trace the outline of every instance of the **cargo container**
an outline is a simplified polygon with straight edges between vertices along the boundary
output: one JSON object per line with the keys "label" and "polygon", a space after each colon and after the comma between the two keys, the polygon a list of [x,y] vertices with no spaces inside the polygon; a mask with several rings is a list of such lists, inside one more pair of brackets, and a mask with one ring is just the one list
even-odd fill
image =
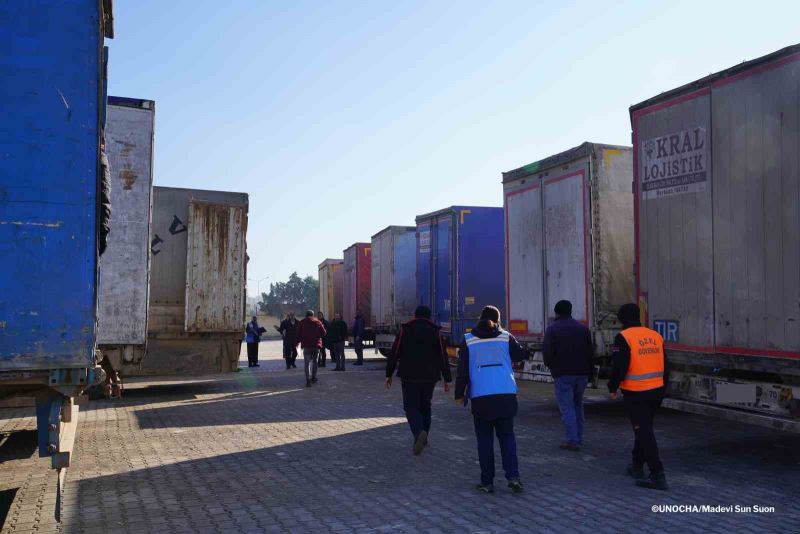
{"label": "cargo container", "polygon": [[370,325],[375,333],[375,346],[384,356],[388,355],[400,325],[412,319],[416,303],[416,226],[390,226],[371,237],[372,264],[371,269],[371,310]]}
{"label": "cargo container", "polygon": [[[343,275],[343,318],[351,331],[357,312],[361,311],[365,322],[368,323],[371,316],[371,243],[355,243],[343,251],[344,270]],[[372,341],[374,338],[372,330],[368,329],[364,337],[365,341]]]}
{"label": "cargo container", "polygon": [[245,322],[246,292],[246,243],[248,196],[242,193],[161,187],[154,187],[151,247],[150,313],[148,335],[148,352],[134,374],[158,374],[216,372],[232,371],[238,368],[239,351]]}
{"label": "cargo container", "polygon": [[59,1],[0,2],[0,32],[3,52],[0,61],[0,99],[3,108],[0,132],[0,297],[0,399],[18,395],[35,396],[39,456],[51,458],[51,465],[60,471],[68,466],[77,423],[74,400],[88,385],[102,379],[96,356],[96,318],[101,189],[101,154],[105,107],[106,37],[113,37],[111,2]]}
{"label": "cargo container", "polygon": [[149,278],[150,270],[150,229],[152,210],[152,195],[154,128],[155,102],[148,100],[109,96],[105,134],[106,149],[110,167],[112,208],[108,246],[101,259],[99,268],[98,347],[113,369],[124,374],[126,366],[138,364],[145,353],[147,341]]}
{"label": "cargo container", "polygon": [[800,183],[800,84],[800,44],[705,77],[630,107],[634,148],[635,262],[637,295],[646,324],[663,334],[672,368],[670,396],[664,403],[670,407],[800,432]]}
{"label": "cargo container", "polygon": [[579,146],[503,174],[505,225],[506,302],[509,315],[508,328],[528,350],[530,359],[519,373],[520,377],[543,381],[553,381],[542,360],[541,344],[546,327],[555,319],[554,306],[560,300],[569,300],[573,306],[573,317],[591,329],[598,357],[598,366],[609,363],[610,348],[620,327],[615,317],[620,305],[634,300],[633,253],[633,204],[631,196],[632,168],[632,149],[628,147],[585,142]]}
{"label": "cargo container", "polygon": [[332,320],[335,313],[343,314],[343,265],[344,263],[342,259],[325,259],[319,266],[319,301],[320,309],[328,320]]}
{"label": "cargo container", "polygon": [[[503,209],[497,207],[453,206],[434,212],[416,217],[417,231],[416,239],[417,251],[416,255],[417,273],[416,299],[418,304],[429,306],[433,315],[432,319],[442,327],[441,332],[449,346],[454,347],[461,343],[465,334],[477,321],[484,306],[491,305],[500,308],[503,325],[508,320],[505,311],[505,280],[503,254]],[[456,354],[451,350],[451,356]]]}

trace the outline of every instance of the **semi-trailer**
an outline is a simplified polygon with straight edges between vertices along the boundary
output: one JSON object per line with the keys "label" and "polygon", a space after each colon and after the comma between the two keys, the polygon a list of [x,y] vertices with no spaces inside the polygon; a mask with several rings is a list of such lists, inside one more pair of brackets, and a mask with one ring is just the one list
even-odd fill
{"label": "semi-trailer", "polygon": [[375,347],[383,356],[388,356],[396,335],[401,325],[413,318],[416,301],[416,226],[389,226],[371,237],[371,308],[370,325],[375,334]]}
{"label": "semi-trailer", "polygon": [[319,283],[319,303],[320,309],[328,320],[332,320],[335,313],[343,314],[343,276],[344,272],[343,267],[344,263],[342,259],[325,259],[318,267]]}
{"label": "semi-trailer", "polygon": [[630,107],[634,152],[635,288],[645,324],[661,332],[672,367],[666,407],[800,432],[800,161],[800,45],[795,45],[703,78]]}
{"label": "semi-trailer", "polygon": [[555,318],[553,307],[559,300],[569,300],[573,307],[573,317],[591,329],[597,358],[596,371],[609,363],[611,345],[620,328],[615,315],[620,305],[634,300],[633,255],[633,204],[631,196],[632,166],[632,151],[629,147],[586,142],[581,145],[503,174],[505,233],[506,298],[509,330],[527,350],[529,358],[518,372],[520,378],[552,382],[549,370],[544,365],[541,350],[545,329]]}
{"label": "semi-trailer", "polygon": [[[150,268],[150,229],[152,214],[153,160],[155,103],[150,100],[108,96],[105,141],[109,163],[112,207],[108,246],[100,261],[97,344],[106,362],[106,371],[112,375],[116,373],[126,374],[126,369],[139,364],[146,353],[149,302]],[[112,382],[116,382],[116,377],[111,376]]]}
{"label": "semi-trailer", "polygon": [[102,198],[104,168],[102,155],[106,92],[107,52],[103,40],[113,37],[111,1],[0,2],[0,33],[3,37],[3,56],[0,62],[0,100],[4,104],[0,135],[0,258],[0,398],[35,396],[38,449],[40,457],[51,457],[51,467],[58,469],[59,487],[63,480],[63,468],[69,467],[78,418],[75,400],[86,387],[103,379],[96,351],[96,318],[98,290],[98,261],[103,247],[106,205]]}
{"label": "semi-trailer", "polygon": [[248,195],[244,193],[163,187],[153,188],[153,218],[150,244],[151,266],[149,301],[148,351],[135,370],[130,365],[126,373],[149,375],[223,372],[237,370],[246,312],[246,237],[248,214]]}
{"label": "semi-trailer", "polygon": [[[343,251],[343,319],[347,324],[352,342],[352,331],[356,315],[360,312],[366,325],[371,315],[371,243],[359,243],[352,245]],[[374,341],[374,334],[371,328],[367,328],[361,341]]]}
{"label": "semi-trailer", "polygon": [[416,303],[432,308],[432,321],[441,326],[441,334],[448,346],[450,357],[456,357],[455,349],[463,340],[465,334],[477,321],[484,306],[491,305],[498,307],[503,318],[507,317],[505,311],[505,278],[503,258],[503,207],[452,206],[416,217]]}

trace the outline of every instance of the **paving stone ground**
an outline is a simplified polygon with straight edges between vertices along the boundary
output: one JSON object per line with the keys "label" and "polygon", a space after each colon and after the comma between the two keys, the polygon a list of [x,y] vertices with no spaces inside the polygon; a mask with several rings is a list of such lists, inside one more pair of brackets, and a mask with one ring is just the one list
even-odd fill
{"label": "paving stone ground", "polygon": [[[623,472],[629,458],[631,431],[621,405],[602,401],[601,391],[588,390],[586,446],[579,454],[557,449],[563,433],[550,385],[523,383],[519,413],[516,424],[521,469],[527,492],[514,496],[499,482],[495,495],[478,494],[472,489],[479,476],[471,416],[438,387],[430,447],[419,457],[412,457],[410,435],[403,416],[399,384],[387,392],[383,387],[382,363],[377,360],[342,374],[320,369],[320,384],[306,390],[301,370],[283,371],[277,342],[262,343],[262,367],[234,374],[186,379],[135,380],[127,384],[123,400],[91,402],[81,414],[73,466],[68,470],[61,524],[54,522],[55,478],[47,460],[37,458],[32,408],[0,410],[0,432],[7,437],[0,450],[0,506],[8,509],[2,533],[37,532],[93,533],[98,532],[340,532],[377,533],[416,532],[500,533],[511,532],[797,532],[800,528],[800,436],[665,410],[658,416],[657,433],[672,490],[666,493],[636,488]],[[653,505],[773,506],[774,513],[653,513]],[[502,477],[498,450],[498,474]]]}

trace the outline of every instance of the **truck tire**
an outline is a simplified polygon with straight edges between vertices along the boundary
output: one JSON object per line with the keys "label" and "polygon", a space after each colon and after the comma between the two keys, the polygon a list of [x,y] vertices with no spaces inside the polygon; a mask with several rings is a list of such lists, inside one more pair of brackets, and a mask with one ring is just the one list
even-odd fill
{"label": "truck tire", "polygon": [[379,349],[378,349],[381,355],[382,355],[385,357],[389,357],[391,353],[391,349],[381,348]]}

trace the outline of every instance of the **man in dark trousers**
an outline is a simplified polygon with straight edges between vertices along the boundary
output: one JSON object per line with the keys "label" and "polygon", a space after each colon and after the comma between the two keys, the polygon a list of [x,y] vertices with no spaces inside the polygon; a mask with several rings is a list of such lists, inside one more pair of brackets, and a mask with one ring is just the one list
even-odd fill
{"label": "man in dark trousers", "polygon": [[365,331],[365,321],[360,309],[356,314],[353,325],[352,332],[354,340],[354,347],[356,355],[356,362],[352,365],[363,366],[363,338]]}
{"label": "man in dark trousers", "polygon": [[414,455],[419,455],[427,444],[431,426],[431,402],[436,383],[444,378],[444,392],[449,391],[449,385],[452,380],[450,367],[439,331],[440,327],[430,320],[432,310],[425,306],[418,306],[415,311],[415,318],[411,321],[403,324],[394,342],[390,356],[387,362],[385,386],[391,388],[393,374],[397,368],[397,374],[401,379],[404,409],[414,440],[412,451]]}
{"label": "man in dark trousers", "polygon": [[472,401],[472,411],[478,446],[478,453],[481,472],[481,482],[476,489],[485,493],[494,493],[493,481],[495,473],[494,450],[494,434],[499,441],[503,467],[508,485],[514,493],[522,493],[523,487],[519,473],[513,422],[517,411],[517,390],[512,363],[524,360],[526,355],[514,337],[500,327],[500,312],[496,307],[486,306],[482,311],[478,322],[459,347],[459,356],[455,395],[456,403],[466,405],[467,399]]}
{"label": "man in dark trousers", "polygon": [[312,383],[317,383],[317,359],[319,354],[319,350],[322,346],[322,340],[326,334],[326,330],[322,324],[314,315],[313,310],[308,310],[304,319],[299,323],[297,331],[297,341],[302,347],[304,358],[304,367],[306,382],[306,387],[311,387]]}
{"label": "man in dark trousers", "polygon": [[[641,325],[640,310],[636,304],[630,303],[622,306],[618,312],[618,318],[624,328],[615,338],[613,349],[611,378],[608,383],[609,396],[613,400],[617,399],[617,389],[623,392],[623,399],[631,421],[634,433],[634,445],[632,453],[632,463],[626,472],[635,479],[636,486],[662,490],[667,490],[668,486],[659,453],[653,426],[654,415],[660,406],[667,387],[669,370],[663,347],[664,343],[659,333]],[[649,478],[644,478],[644,463],[649,467]]]}
{"label": "man in dark trousers", "polygon": [[593,370],[594,349],[590,331],[586,326],[572,318],[572,303],[566,300],[561,300],[555,306],[556,319],[546,330],[543,342],[544,363],[549,367],[555,383],[555,394],[565,428],[566,440],[559,446],[563,449],[578,451],[582,445],[584,422],[583,395]]}
{"label": "man in dark trousers", "polygon": [[344,353],[346,340],[348,335],[348,327],[346,323],[342,318],[341,314],[336,312],[330,327],[329,336],[330,342],[332,346],[332,359],[336,365],[334,371],[345,371],[345,357]]}
{"label": "man in dark trousers", "polygon": [[298,355],[297,348],[297,330],[299,323],[296,319],[294,312],[289,312],[286,318],[281,322],[280,326],[276,328],[281,335],[283,340],[283,357],[286,361],[286,369],[296,368],[295,361]]}
{"label": "man in dark trousers", "polygon": [[[330,349],[328,339],[330,335],[330,323],[326,320],[322,311],[321,310],[317,312],[317,317],[320,321],[327,332],[320,350],[320,355],[318,361],[318,367],[326,367],[326,349]],[[333,353],[331,353],[331,358],[333,361]]]}
{"label": "man in dark trousers", "polygon": [[248,323],[246,327],[246,338],[248,361],[248,367],[259,367],[258,358],[258,349],[261,335],[265,332],[264,328],[259,326],[257,320],[257,316],[252,316],[251,322]]}

